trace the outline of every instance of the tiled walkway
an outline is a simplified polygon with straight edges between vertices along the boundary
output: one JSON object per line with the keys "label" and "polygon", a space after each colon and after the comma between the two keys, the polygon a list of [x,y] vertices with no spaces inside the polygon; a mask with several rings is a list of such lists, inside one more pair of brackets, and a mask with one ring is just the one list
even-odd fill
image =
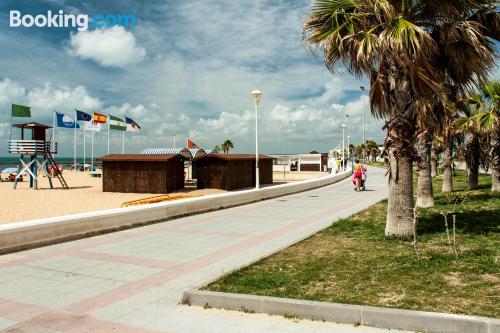
{"label": "tiled walkway", "polygon": [[386,185],[382,170],[370,169],[368,192],[354,193],[349,180],[319,189],[244,206],[174,220],[157,224],[7,255],[0,256],[0,330],[8,332],[250,332],[379,332],[383,330],[364,327],[304,321],[296,322],[275,316],[250,314],[178,305],[183,290],[204,284],[227,272],[275,252],[327,226],[336,218],[343,217],[368,206],[386,196]]}

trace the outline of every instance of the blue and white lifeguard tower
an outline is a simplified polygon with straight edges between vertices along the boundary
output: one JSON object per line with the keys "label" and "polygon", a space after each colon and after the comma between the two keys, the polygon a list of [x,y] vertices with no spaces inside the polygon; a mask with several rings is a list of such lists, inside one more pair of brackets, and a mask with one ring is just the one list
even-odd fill
{"label": "blue and white lifeguard tower", "polygon": [[[22,129],[20,139],[11,139],[9,142],[9,153],[19,155],[20,157],[18,168],[18,172],[15,179],[14,186],[15,190],[20,177],[27,172],[30,177],[30,188],[38,189],[38,180],[40,176],[45,174],[49,181],[50,187],[54,189],[51,176],[56,177],[61,182],[62,188],[67,189],[69,188],[54,160],[53,155],[57,154],[57,143],[54,141],[46,141],[46,130],[53,127],[35,122],[30,122],[21,124],[14,124],[13,127]],[[49,171],[49,165],[52,170],[52,176]],[[31,129],[31,137],[28,136]],[[27,156],[27,161],[24,160]]]}

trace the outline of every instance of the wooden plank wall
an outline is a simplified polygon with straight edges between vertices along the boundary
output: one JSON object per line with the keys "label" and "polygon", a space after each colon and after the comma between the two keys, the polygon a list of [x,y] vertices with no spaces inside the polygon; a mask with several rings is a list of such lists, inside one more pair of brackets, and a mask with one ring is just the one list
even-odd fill
{"label": "wooden plank wall", "polygon": [[152,193],[162,194],[172,192],[184,187],[184,174],[183,161],[179,159],[174,159],[164,162],[126,161],[103,161],[103,192]]}
{"label": "wooden plank wall", "polygon": [[[252,187],[255,187],[255,160],[250,159],[246,160],[239,159],[227,160],[216,158],[205,158],[197,161],[196,165],[197,169],[197,185],[198,189],[209,188],[215,188],[227,190],[233,190]],[[272,168],[272,160],[259,160],[260,172],[260,184],[266,184],[272,183],[273,179]]]}

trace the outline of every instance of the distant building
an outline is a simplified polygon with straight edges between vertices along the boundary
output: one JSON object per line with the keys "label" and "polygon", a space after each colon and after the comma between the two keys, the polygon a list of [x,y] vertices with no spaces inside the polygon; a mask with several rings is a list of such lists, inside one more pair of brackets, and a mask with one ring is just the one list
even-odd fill
{"label": "distant building", "polygon": [[312,152],[304,154],[270,154],[269,156],[275,158],[273,167],[273,171],[313,171],[324,172],[328,171],[328,153],[321,153],[316,151],[312,151]]}

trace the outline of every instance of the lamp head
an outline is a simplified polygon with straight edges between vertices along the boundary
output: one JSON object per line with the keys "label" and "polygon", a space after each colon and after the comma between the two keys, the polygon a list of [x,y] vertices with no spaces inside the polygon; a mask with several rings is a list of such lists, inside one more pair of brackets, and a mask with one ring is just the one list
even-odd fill
{"label": "lamp head", "polygon": [[251,93],[251,94],[253,98],[255,103],[258,104],[260,102],[261,96],[264,94],[261,91],[257,90],[253,90]]}
{"label": "lamp head", "polygon": [[341,123],[340,127],[344,128],[348,126],[346,124],[342,124]]}

